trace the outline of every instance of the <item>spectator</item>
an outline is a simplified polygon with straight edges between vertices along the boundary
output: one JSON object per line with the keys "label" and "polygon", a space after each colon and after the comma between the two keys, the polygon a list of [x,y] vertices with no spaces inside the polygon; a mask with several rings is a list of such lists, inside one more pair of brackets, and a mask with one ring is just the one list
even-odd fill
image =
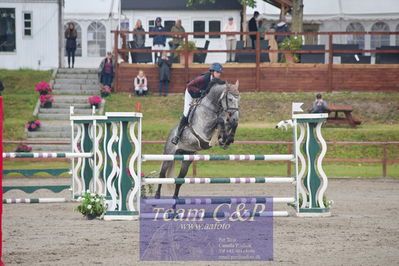
{"label": "spectator", "polygon": [[223,66],[219,63],[214,63],[209,67],[209,72],[201,75],[192,80],[188,83],[185,91],[184,102],[184,108],[183,115],[180,120],[176,136],[172,138],[171,142],[176,145],[177,145],[179,141],[184,128],[188,122],[188,117],[191,104],[193,99],[203,97],[210,91],[211,87],[215,84],[225,84],[225,81],[220,79],[223,71]]}
{"label": "spectator", "polygon": [[[274,35],[269,34],[265,34],[265,40],[268,40],[269,49],[272,50],[278,50],[278,46]],[[271,63],[277,63],[278,61],[278,55],[276,52],[273,52],[269,53],[269,58]],[[276,30],[272,27],[269,31],[266,31],[266,33],[274,33],[275,31]]]}
{"label": "spectator", "polygon": [[264,28],[263,25],[263,21],[260,20],[258,23],[259,27],[258,28],[258,32],[262,33],[260,35],[260,40],[264,40],[264,33],[266,30],[265,26]]}
{"label": "spectator", "polygon": [[143,71],[141,70],[139,70],[139,72],[135,79],[134,80],[134,89],[137,96],[143,96],[147,95],[148,90],[147,85],[147,79]]}
{"label": "spectator", "polygon": [[72,60],[72,68],[74,68],[75,56],[76,46],[77,48],[76,42],[77,36],[77,32],[73,23],[68,23],[68,26],[66,30],[65,31],[66,44],[66,48],[68,60],[68,68],[70,68],[71,64],[71,58]]}
{"label": "spectator", "polygon": [[0,95],[1,97],[2,93],[4,90],[5,89],[3,84],[1,80],[0,81]]}
{"label": "spectator", "polygon": [[162,92],[164,97],[168,95],[168,90],[170,78],[170,68],[172,64],[172,63],[168,56],[166,51],[162,52],[162,56],[159,58],[157,63],[159,67],[159,76],[160,80],[159,89],[159,96],[162,96]]}
{"label": "spectator", "polygon": [[[253,17],[250,19],[248,27],[250,33],[251,32],[257,32],[258,30],[257,23],[256,21],[259,15],[259,12],[257,11],[255,11]],[[256,35],[250,35],[250,37],[252,41],[252,48],[255,49],[255,47]]]}
{"label": "spectator", "polygon": [[[170,48],[172,49],[176,49],[179,45],[180,43],[184,41],[184,37],[181,35],[174,35],[171,42],[169,42]],[[185,30],[180,19],[178,19],[177,21],[176,19],[176,24],[171,28],[171,32],[180,33],[185,32]]]}
{"label": "spectator", "polygon": [[[166,39],[166,35],[160,35],[154,34],[153,37],[153,49],[158,50],[164,50],[165,48]],[[152,32],[165,32],[165,30],[163,26],[161,25],[162,23],[162,19],[159,17],[157,17],[155,21],[156,25],[153,27],[151,29]],[[157,62],[157,58],[159,57],[159,52],[154,52],[154,62]]]}
{"label": "spectator", "polygon": [[[290,32],[290,30],[288,24],[286,23],[286,19],[283,17],[279,23],[278,23],[276,28],[276,32],[281,33],[286,32]],[[276,40],[278,44],[282,42],[283,40],[290,36],[286,35],[277,35],[276,38]]]}
{"label": "spectator", "polygon": [[[144,47],[145,43],[146,34],[133,34],[133,39],[135,43],[136,47],[134,48],[140,48]],[[140,32],[145,32],[144,28],[142,27],[142,23],[140,19],[139,18],[136,22],[135,26],[133,30],[133,31]]]}
{"label": "spectator", "polygon": [[[227,34],[226,37],[226,49],[229,50],[235,50],[236,48],[236,35],[234,34]],[[234,22],[233,17],[229,17],[228,21],[225,25],[223,31],[226,32],[236,32],[237,30],[236,24]],[[234,62],[235,60],[235,53],[229,52],[227,52],[227,57],[226,61],[229,62]]]}
{"label": "spectator", "polygon": [[320,93],[316,95],[316,99],[312,104],[312,108],[310,112],[311,113],[326,113],[327,111],[328,106],[326,102],[322,100],[322,96]]}
{"label": "spectator", "polygon": [[105,86],[106,85],[108,85],[110,87],[111,87],[114,75],[114,64],[112,58],[112,54],[111,52],[107,52],[106,58],[103,59],[100,65],[99,70],[100,83]]}

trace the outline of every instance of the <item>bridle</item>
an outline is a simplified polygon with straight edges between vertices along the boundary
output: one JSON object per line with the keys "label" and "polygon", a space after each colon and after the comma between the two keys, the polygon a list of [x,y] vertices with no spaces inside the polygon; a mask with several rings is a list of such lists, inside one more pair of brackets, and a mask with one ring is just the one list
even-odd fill
{"label": "bridle", "polygon": [[[221,106],[223,110],[223,112],[229,114],[230,118],[235,112],[239,111],[239,108],[237,107],[233,107],[229,106],[228,96],[229,92],[228,91],[224,91],[221,96],[219,100]],[[223,100],[225,104],[224,106],[223,104]],[[233,95],[233,97],[234,97],[236,98],[237,97]]]}

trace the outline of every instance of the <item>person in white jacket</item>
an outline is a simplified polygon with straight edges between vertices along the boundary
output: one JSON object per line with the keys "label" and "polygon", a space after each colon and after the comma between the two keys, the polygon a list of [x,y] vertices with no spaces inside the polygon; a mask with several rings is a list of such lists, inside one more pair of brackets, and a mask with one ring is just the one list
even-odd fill
{"label": "person in white jacket", "polygon": [[[236,35],[234,34],[227,34],[226,37],[226,49],[229,50],[235,50],[236,48]],[[225,25],[223,31],[226,32],[237,32],[237,28],[235,23],[233,17],[229,17],[228,21]],[[235,60],[235,53],[229,52],[227,52],[227,57],[226,62],[234,62]]]}

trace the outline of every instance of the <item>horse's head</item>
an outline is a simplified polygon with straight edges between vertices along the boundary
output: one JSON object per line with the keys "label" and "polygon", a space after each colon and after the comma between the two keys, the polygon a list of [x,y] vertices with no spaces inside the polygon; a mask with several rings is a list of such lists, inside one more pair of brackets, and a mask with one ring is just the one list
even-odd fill
{"label": "horse's head", "polygon": [[239,86],[239,81],[237,80],[235,84],[226,84],[226,88],[224,92],[222,94],[220,100],[221,105],[225,114],[226,114],[226,122],[229,124],[237,124],[239,119],[239,105],[240,97],[238,88]]}
{"label": "horse's head", "polygon": [[238,79],[235,84],[226,84],[225,90],[223,92],[220,97],[220,103],[223,110],[223,116],[225,127],[225,136],[221,136],[220,144],[223,148],[227,148],[230,144],[234,142],[235,131],[236,131],[238,125],[239,115],[239,105],[240,97],[238,88],[239,84]]}

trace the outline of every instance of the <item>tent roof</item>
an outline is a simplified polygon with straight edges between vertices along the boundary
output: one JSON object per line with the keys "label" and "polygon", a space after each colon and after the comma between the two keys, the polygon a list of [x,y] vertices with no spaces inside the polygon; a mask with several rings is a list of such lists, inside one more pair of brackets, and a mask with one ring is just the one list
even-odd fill
{"label": "tent roof", "polygon": [[[304,4],[304,20],[312,20],[317,19],[321,20],[342,19],[350,20],[365,19],[399,19],[399,7],[398,0],[381,0],[377,1],[373,0],[322,0],[324,1],[316,0],[303,0]],[[257,0],[257,7],[254,9],[250,8],[246,9],[248,14],[252,14],[256,9],[266,18],[277,18],[281,10],[267,3],[263,0]]]}
{"label": "tent roof", "polygon": [[242,8],[241,4],[235,0],[218,0],[213,4],[208,1],[204,4],[194,4],[193,6],[187,7],[187,0],[174,0],[170,1],[160,0],[152,0],[148,1],[138,0],[122,0],[122,9],[124,10],[128,9],[129,10],[241,10]]}

